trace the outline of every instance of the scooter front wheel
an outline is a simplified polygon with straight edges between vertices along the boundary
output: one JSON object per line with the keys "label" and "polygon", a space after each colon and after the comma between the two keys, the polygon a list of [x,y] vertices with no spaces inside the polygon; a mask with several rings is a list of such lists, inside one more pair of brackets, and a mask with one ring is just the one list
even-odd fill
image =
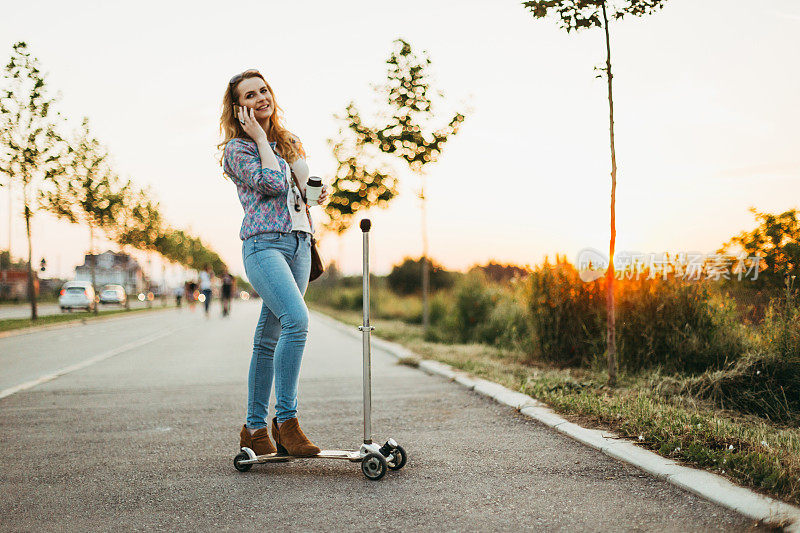
{"label": "scooter front wheel", "polygon": [[381,454],[375,453],[369,453],[361,460],[361,467],[362,471],[367,478],[371,480],[380,480],[385,474],[388,468],[386,460]]}
{"label": "scooter front wheel", "polygon": [[392,452],[393,458],[391,461],[387,461],[388,468],[392,470],[400,470],[406,464],[407,458],[406,452],[402,446],[397,445]]}

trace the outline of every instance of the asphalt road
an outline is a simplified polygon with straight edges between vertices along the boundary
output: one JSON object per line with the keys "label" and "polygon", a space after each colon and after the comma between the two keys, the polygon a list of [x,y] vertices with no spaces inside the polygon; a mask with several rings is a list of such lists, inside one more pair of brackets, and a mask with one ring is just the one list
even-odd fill
{"label": "asphalt road", "polygon": [[[364,478],[358,465],[344,461],[298,460],[287,464],[254,466],[250,472],[240,474],[231,466],[243,418],[252,333],[258,311],[258,302],[237,303],[229,320],[183,308],[0,339],[0,392],[66,368],[72,372],[0,399],[0,530],[5,531],[370,531],[656,530],[661,531],[749,530],[753,522],[599,453],[460,386],[395,363],[389,355],[373,349],[373,430],[376,441],[393,437],[409,452],[408,466],[375,483]],[[312,316],[300,387],[300,422],[310,438],[325,449],[358,447],[361,440],[361,343]]]}

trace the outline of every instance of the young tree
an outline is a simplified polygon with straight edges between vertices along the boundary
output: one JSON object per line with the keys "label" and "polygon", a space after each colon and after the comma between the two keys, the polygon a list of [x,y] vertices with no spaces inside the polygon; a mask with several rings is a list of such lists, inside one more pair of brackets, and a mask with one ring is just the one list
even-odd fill
{"label": "young tree", "polygon": [[37,311],[32,246],[31,221],[36,205],[38,187],[42,179],[49,179],[64,172],[65,149],[63,141],[56,129],[62,119],[53,107],[57,99],[48,95],[44,74],[40,71],[39,62],[29,51],[26,43],[18,42],[13,45],[11,58],[4,71],[4,78],[8,84],[0,93],[0,140],[3,148],[0,152],[0,171],[8,176],[10,181],[18,181],[23,195],[23,212],[25,220],[28,246],[28,289],[32,320],[37,320]]}
{"label": "young tree", "polygon": [[[432,124],[434,117],[434,95],[430,85],[428,69],[432,62],[425,52],[417,56],[408,42],[402,39],[396,39],[388,61],[387,83],[379,89],[386,99],[389,120],[375,127],[365,124],[355,104],[351,103],[347,109],[348,128],[355,134],[357,146],[371,145],[384,153],[399,157],[407,163],[412,172],[420,176],[420,187],[418,196],[421,201],[422,235],[423,249],[421,263],[423,310],[423,326],[426,331],[429,324],[428,294],[429,290],[429,258],[426,212],[425,180],[427,166],[437,161],[447,140],[457,133],[465,118],[464,113],[456,112],[443,127],[435,128]],[[440,91],[437,96],[443,97]]]}
{"label": "young tree", "polygon": [[123,198],[117,222],[111,229],[111,236],[121,247],[130,246],[143,251],[155,251],[156,241],[166,227],[161,215],[158,202],[152,199],[152,194],[149,189],[139,190],[128,188]]}
{"label": "young tree", "polygon": [[215,273],[221,274],[226,265],[218,254],[206,246],[199,238],[192,236],[181,230],[176,230],[168,225],[161,215],[159,203],[154,200],[152,192],[148,189],[134,190],[130,187],[126,187],[119,214],[110,232],[112,239],[122,247],[131,246],[141,251],[156,252],[166,259],[193,269],[199,269],[210,263]]}
{"label": "young tree", "polygon": [[569,32],[596,27],[602,27],[605,33],[606,55],[606,66],[599,69],[606,73],[608,94],[611,165],[610,239],[609,250],[609,263],[606,275],[607,305],[607,352],[609,375],[609,382],[613,387],[617,378],[617,364],[615,330],[614,271],[614,258],[616,233],[615,226],[615,196],[617,168],[614,135],[611,56],[610,41],[609,16],[616,20],[621,20],[626,16],[642,16],[651,14],[661,9],[666,0],[619,0],[611,2],[604,0],[533,0],[523,2],[524,6],[529,9],[535,18],[544,18],[550,15],[557,15],[559,27]]}
{"label": "young tree", "polygon": [[[88,118],[84,118],[80,128],[70,143],[67,153],[66,173],[50,176],[42,193],[42,203],[45,208],[60,218],[65,219],[72,223],[85,225],[89,231],[89,256],[91,260],[91,283],[96,292],[96,261],[95,238],[98,232],[108,232],[116,222],[123,207],[127,184],[123,184],[110,167],[108,151],[90,132]],[[93,310],[98,313],[97,305]]]}
{"label": "young tree", "polygon": [[[760,212],[751,207],[750,211],[760,224],[751,231],[743,231],[729,240],[717,252],[733,255],[735,248],[740,248],[750,258],[760,257],[756,279],[750,279],[749,284],[755,289],[766,290],[772,297],[784,289],[787,278],[800,278],[800,221],[797,208],[778,214]],[[743,265],[755,270],[755,259],[749,259],[749,265]]]}
{"label": "young tree", "polygon": [[358,146],[341,129],[336,140],[330,139],[329,143],[338,165],[331,187],[332,191],[328,202],[324,208],[329,219],[326,228],[340,235],[349,228],[356,213],[374,207],[385,207],[397,194],[397,180],[392,176],[391,171],[383,166],[367,153],[363,146]]}
{"label": "young tree", "polygon": [[153,193],[148,189],[136,189],[129,183],[123,188],[124,192],[120,208],[115,223],[109,229],[109,235],[120,247],[123,253],[129,246],[142,251],[150,251],[154,249],[156,240],[161,231],[164,224],[159,211],[159,205],[151,199]]}

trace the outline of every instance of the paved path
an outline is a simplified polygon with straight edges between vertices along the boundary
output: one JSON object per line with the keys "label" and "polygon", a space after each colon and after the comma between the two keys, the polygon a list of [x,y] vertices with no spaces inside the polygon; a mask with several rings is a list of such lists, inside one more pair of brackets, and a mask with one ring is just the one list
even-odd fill
{"label": "paved path", "polygon": [[[357,464],[335,461],[298,461],[282,465],[258,465],[243,475],[231,466],[243,417],[251,337],[259,306],[252,302],[237,305],[230,320],[177,310],[0,339],[0,390],[97,356],[111,356],[30,389],[0,399],[0,531],[253,531],[368,531],[656,530],[660,531],[715,530],[740,531],[750,529],[751,521],[583,446],[496,403],[439,378],[396,364],[389,355],[374,349],[373,429],[377,440],[393,437],[409,451],[409,465],[377,482],[366,481]],[[357,446],[361,439],[361,342],[312,317],[310,336],[301,378],[300,420],[309,437],[326,448]]]}

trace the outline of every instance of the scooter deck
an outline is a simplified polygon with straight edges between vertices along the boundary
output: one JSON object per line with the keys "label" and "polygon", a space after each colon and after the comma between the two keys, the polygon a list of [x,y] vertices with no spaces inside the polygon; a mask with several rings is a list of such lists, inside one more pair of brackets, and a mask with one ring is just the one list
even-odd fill
{"label": "scooter deck", "polygon": [[358,451],[336,450],[323,450],[318,454],[313,456],[301,457],[275,453],[256,456],[255,459],[241,461],[241,464],[274,463],[277,462],[287,462],[299,459],[332,459],[349,460],[355,462],[362,460],[362,456]]}

